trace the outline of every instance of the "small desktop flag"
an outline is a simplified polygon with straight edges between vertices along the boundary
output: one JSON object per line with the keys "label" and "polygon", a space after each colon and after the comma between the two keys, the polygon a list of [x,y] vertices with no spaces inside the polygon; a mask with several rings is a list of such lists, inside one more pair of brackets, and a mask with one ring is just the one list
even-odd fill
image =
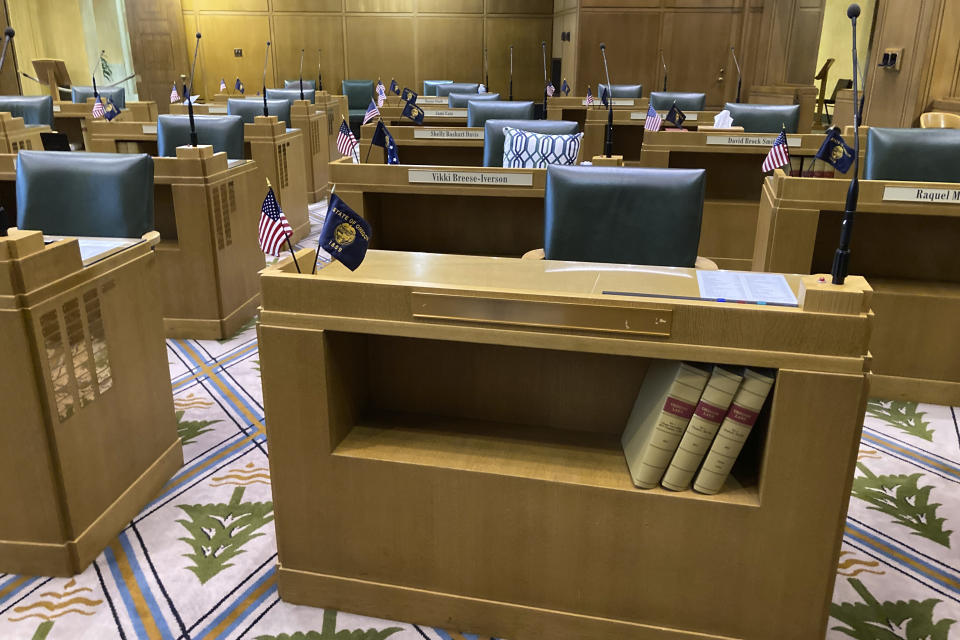
{"label": "small desktop flag", "polygon": [[243,84],[239,78],[240,77],[237,77],[235,83],[235,90],[239,92],[240,94],[244,94],[245,93],[245,89]]}
{"label": "small desktop flag", "polygon": [[419,125],[423,123],[424,118],[424,114],[423,110],[412,102],[408,102],[403,109],[402,116],[410,119]]}
{"label": "small desktop flag", "polygon": [[114,101],[113,99],[108,97],[107,102],[104,108],[104,117],[107,121],[111,121],[115,118],[121,113],[121,109],[119,107]]}
{"label": "small desktop flag", "polygon": [[221,81],[219,86],[219,90],[221,93],[226,91],[227,87],[225,80],[225,78],[221,78]]}
{"label": "small desktop flag", "polygon": [[395,79],[391,79],[391,84],[389,90],[392,93],[396,95],[400,95],[401,91],[399,86]]}
{"label": "small desktop flag", "polygon": [[371,145],[383,147],[386,151],[387,164],[400,164],[395,140],[382,121],[379,121],[375,131],[371,139]]}
{"label": "small desktop flag", "polygon": [[790,159],[789,152],[785,130],[781,130],[774,143],[771,149],[764,160],[762,166],[762,172],[768,172],[780,167],[790,164]]}
{"label": "small desktop flag", "polygon": [[352,156],[354,163],[359,163],[359,144],[345,120],[342,120],[339,130],[337,140],[337,148],[342,156]]}
{"label": "small desktop flag", "polygon": [[288,221],[284,215],[276,199],[273,189],[269,186],[267,195],[263,201],[259,226],[259,244],[264,253],[273,256],[279,256],[282,244],[292,235],[293,231]]}
{"label": "small desktop flag", "polygon": [[377,99],[376,106],[379,107],[383,106],[386,98],[386,90],[384,84],[379,79],[376,88]]}
{"label": "small desktop flag", "polygon": [[547,97],[552,97],[555,93],[555,87],[554,87],[552,82],[548,82],[545,89]]}
{"label": "small desktop flag", "polygon": [[601,102],[603,106],[610,106],[608,91],[607,86],[601,86]]}
{"label": "small desktop flag", "polygon": [[362,121],[362,124],[366,124],[376,118],[380,117],[380,113],[372,98],[370,103]]}
{"label": "small desktop flag", "polygon": [[839,128],[835,126],[827,130],[827,134],[820,148],[815,155],[816,159],[821,159],[834,167],[842,173],[847,173],[853,163],[854,157],[854,150],[850,148],[840,134]]}
{"label": "small desktop flag", "polygon": [[92,111],[93,118],[100,118],[104,116],[105,112],[103,103],[101,97],[96,97]]}
{"label": "small desktop flag", "polygon": [[648,108],[644,125],[644,131],[656,132],[661,130],[662,122],[661,116],[656,111],[651,103]]}
{"label": "small desktop flag", "polygon": [[675,127],[680,128],[682,124],[686,119],[685,115],[679,107],[678,107],[674,101],[664,120],[669,123],[673,124]]}
{"label": "small desktop flag", "polygon": [[368,222],[361,217],[347,205],[335,194],[331,194],[325,220],[319,238],[319,247],[324,249],[334,258],[338,260],[351,271],[356,270],[363,260],[370,242],[371,228]]}
{"label": "small desktop flag", "polygon": [[586,96],[586,102],[587,106],[592,106],[594,103],[594,98],[592,94],[590,86],[588,85]]}
{"label": "small desktop flag", "polygon": [[417,94],[413,91],[405,87],[402,92],[401,99],[405,102],[411,103],[415,103],[417,99]]}
{"label": "small desktop flag", "polygon": [[170,95],[170,104],[175,103],[180,101],[180,96],[176,87],[174,82]]}
{"label": "small desktop flag", "polygon": [[570,86],[567,81],[566,78],[564,78],[561,86],[560,91],[564,93],[565,96],[568,96],[571,90]]}

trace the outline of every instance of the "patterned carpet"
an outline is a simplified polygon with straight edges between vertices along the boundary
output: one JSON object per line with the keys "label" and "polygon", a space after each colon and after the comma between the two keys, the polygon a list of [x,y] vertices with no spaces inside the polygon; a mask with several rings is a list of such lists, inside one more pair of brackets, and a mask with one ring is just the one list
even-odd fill
{"label": "patterned carpet", "polygon": [[[83,574],[71,579],[0,575],[0,640],[136,640],[162,638],[190,640],[479,640],[475,635],[291,605],[278,599],[275,577],[276,552],[256,336],[252,324],[228,341],[169,340],[168,351],[185,464],[175,477]],[[960,636],[960,570],[960,410],[947,407],[873,401],[869,406],[834,594],[828,639],[889,640],[946,640]],[[314,208],[314,223],[319,223],[322,206]]]}

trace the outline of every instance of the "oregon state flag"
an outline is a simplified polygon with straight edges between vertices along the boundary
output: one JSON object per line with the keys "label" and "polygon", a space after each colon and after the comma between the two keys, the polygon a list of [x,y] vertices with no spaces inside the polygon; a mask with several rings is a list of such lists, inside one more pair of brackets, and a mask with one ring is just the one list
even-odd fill
{"label": "oregon state flag", "polygon": [[829,129],[825,138],[820,148],[815,155],[816,159],[821,159],[834,167],[842,173],[847,173],[851,166],[854,160],[854,150],[849,147],[841,135],[838,127],[834,126]]}
{"label": "oregon state flag", "polygon": [[319,237],[319,246],[352,271],[357,269],[363,260],[369,246],[371,231],[370,224],[354,211],[335,194],[331,194],[325,221]]}

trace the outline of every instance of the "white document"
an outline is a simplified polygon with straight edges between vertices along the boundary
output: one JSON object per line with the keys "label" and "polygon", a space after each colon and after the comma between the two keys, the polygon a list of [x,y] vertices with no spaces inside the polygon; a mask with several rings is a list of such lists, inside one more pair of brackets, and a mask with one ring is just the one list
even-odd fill
{"label": "white document", "polygon": [[697,275],[701,298],[729,302],[739,302],[793,306],[797,306],[797,299],[783,275],[779,274],[729,271],[697,271]]}

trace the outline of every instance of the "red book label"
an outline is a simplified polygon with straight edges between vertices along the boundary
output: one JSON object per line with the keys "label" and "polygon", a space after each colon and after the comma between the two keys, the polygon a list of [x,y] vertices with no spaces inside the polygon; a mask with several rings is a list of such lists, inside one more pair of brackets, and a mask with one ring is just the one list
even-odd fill
{"label": "red book label", "polygon": [[746,426],[752,426],[758,418],[758,413],[744,407],[734,404],[732,404],[727,415],[732,420]]}
{"label": "red book label", "polygon": [[719,408],[702,401],[701,400],[696,409],[696,415],[711,422],[720,422],[724,417],[724,411]]}
{"label": "red book label", "polygon": [[696,407],[693,405],[673,397],[668,397],[663,410],[666,412],[685,419],[690,419],[692,416]]}

